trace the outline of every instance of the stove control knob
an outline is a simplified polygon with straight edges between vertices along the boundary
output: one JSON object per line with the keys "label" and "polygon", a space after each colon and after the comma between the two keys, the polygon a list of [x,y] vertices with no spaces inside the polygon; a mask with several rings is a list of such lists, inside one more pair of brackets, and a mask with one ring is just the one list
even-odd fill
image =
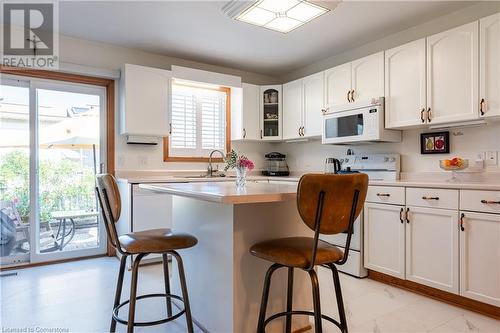
{"label": "stove control knob", "polygon": [[384,162],[390,161],[389,160],[389,158],[388,157],[384,157]]}
{"label": "stove control knob", "polygon": [[397,160],[393,157],[392,157],[388,160],[391,162],[395,162]]}

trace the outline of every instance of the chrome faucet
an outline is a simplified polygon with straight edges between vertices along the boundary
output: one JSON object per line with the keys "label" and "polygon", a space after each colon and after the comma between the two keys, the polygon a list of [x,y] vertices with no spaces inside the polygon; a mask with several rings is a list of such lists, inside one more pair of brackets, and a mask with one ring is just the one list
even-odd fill
{"label": "chrome faucet", "polygon": [[224,159],[225,155],[222,151],[218,150],[214,150],[210,153],[209,158],[207,172],[207,177],[213,177],[214,172],[218,172],[218,167],[215,171],[213,168],[212,163],[212,158],[213,154],[217,152],[218,152]]}

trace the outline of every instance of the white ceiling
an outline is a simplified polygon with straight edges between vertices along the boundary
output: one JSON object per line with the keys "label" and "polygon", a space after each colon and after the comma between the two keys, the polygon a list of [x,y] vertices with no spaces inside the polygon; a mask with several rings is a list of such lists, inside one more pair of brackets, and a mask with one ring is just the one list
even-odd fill
{"label": "white ceiling", "polygon": [[233,20],[226,16],[221,9],[226,2],[222,1],[101,1],[97,2],[81,1],[59,2],[60,33],[89,40],[99,41],[176,57],[276,76],[282,75],[290,71],[397,32],[471,5],[472,1],[369,1],[365,2],[355,1],[341,2],[333,11],[316,19],[302,27],[287,34],[283,34]]}

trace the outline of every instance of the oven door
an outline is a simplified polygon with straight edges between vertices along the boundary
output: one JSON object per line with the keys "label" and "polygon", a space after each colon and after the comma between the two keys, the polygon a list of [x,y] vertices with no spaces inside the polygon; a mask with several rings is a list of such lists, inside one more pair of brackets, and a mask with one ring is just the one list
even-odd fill
{"label": "oven door", "polygon": [[[351,238],[350,249],[357,251],[361,251],[361,243],[363,238],[362,229],[363,228],[362,223],[362,217],[363,213],[361,212],[359,217],[355,220],[353,229],[353,233]],[[347,236],[347,232],[333,235],[320,235],[320,239],[336,246],[344,248],[346,244]]]}
{"label": "oven door", "polygon": [[323,126],[323,143],[341,143],[361,140],[365,132],[366,120],[365,113],[361,110],[354,110],[352,111],[344,111],[325,115]]}

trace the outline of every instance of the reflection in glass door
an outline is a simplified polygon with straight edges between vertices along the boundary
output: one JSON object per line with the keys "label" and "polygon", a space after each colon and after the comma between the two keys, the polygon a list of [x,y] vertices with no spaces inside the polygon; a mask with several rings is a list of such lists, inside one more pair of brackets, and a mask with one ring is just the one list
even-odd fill
{"label": "reflection in glass door", "polygon": [[29,141],[30,135],[29,82],[25,81],[2,79],[0,86],[0,264],[5,265],[29,262],[31,248],[30,243],[30,161],[30,148]]}
{"label": "reflection in glass door", "polygon": [[0,203],[1,214],[0,243],[1,265],[9,265],[30,262],[38,262],[102,254],[106,252],[106,237],[99,214],[94,190],[96,173],[102,171],[105,149],[104,134],[105,124],[105,88],[63,82],[33,79],[23,81],[3,77],[1,86],[0,123]]}
{"label": "reflection in glass door", "polygon": [[101,151],[101,118],[104,102],[104,89],[78,85],[58,84],[43,82],[36,84],[37,144],[37,160],[38,164],[37,191],[38,210],[36,242],[38,246],[36,261],[41,261],[104,253],[105,249],[105,230],[101,228],[95,192],[95,178],[102,160]]}

